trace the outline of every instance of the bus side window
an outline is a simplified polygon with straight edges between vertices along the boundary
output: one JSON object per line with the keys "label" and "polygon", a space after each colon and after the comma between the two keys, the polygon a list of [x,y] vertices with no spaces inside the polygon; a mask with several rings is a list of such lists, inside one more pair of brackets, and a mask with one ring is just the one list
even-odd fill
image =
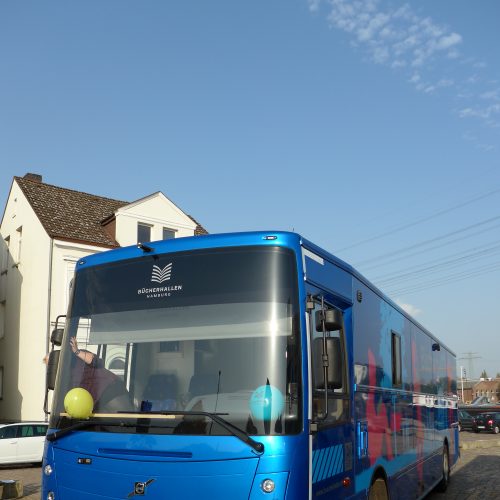
{"label": "bus side window", "polygon": [[401,336],[393,331],[391,334],[391,347],[392,369],[392,383],[393,387],[398,388],[402,388],[402,373],[401,350]]}
{"label": "bus side window", "polygon": [[325,396],[323,364],[323,360],[322,356],[323,352],[323,333],[316,328],[316,316],[315,312],[321,309],[320,305],[316,304],[310,316],[311,324],[311,346],[312,382],[313,388],[312,395],[312,399],[313,420],[322,420],[326,423],[332,424],[347,420],[349,416],[349,396],[347,391],[345,336],[342,330],[327,332],[327,337],[337,339],[331,344],[335,344],[340,351],[341,366],[334,366],[334,360],[329,357],[329,371],[332,370],[340,374],[340,383],[328,389],[328,414],[325,419]]}

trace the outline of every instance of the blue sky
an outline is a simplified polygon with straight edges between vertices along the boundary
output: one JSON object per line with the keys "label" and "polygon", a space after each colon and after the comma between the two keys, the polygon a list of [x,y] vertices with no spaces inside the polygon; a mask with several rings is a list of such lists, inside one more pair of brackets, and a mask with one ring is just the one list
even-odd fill
{"label": "blue sky", "polygon": [[[410,311],[463,359],[473,352],[475,376],[484,368],[490,376],[500,372],[498,342],[500,318],[500,162],[500,4],[495,0],[425,0],[402,2],[379,0],[283,0],[166,2],[162,1],[5,1],[0,3],[0,204],[4,205],[13,176],[33,172],[42,174],[45,182],[131,202],[159,190],[213,232],[270,229],[295,230],[349,262]],[[469,360],[459,360],[469,371]]]}

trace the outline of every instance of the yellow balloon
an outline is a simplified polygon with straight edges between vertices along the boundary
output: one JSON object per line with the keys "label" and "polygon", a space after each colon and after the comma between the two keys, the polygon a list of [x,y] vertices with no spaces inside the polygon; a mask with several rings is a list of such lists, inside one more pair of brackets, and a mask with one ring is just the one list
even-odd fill
{"label": "yellow balloon", "polygon": [[64,408],[71,418],[86,419],[92,414],[94,403],[92,396],[86,389],[80,388],[74,388],[67,393],[64,399]]}

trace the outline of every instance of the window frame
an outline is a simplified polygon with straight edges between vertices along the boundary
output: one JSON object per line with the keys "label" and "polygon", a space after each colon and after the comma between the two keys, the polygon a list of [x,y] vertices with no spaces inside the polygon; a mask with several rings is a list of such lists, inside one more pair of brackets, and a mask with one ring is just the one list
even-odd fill
{"label": "window frame", "polygon": [[[175,239],[176,237],[177,230],[167,227],[163,226],[165,227],[162,227],[162,240],[164,240]],[[165,238],[165,232],[167,232],[171,233],[171,236],[167,238]]]}
{"label": "window frame", "polygon": [[395,388],[402,388],[403,384],[402,375],[402,358],[401,335],[393,330],[391,330],[391,363],[392,385]]}
{"label": "window frame", "polygon": [[35,430],[33,425],[31,424],[22,424],[18,429],[18,438],[31,438],[35,437]]}
{"label": "window frame", "polygon": [[[343,425],[350,420],[350,407],[351,403],[350,398],[348,363],[345,330],[345,324],[342,328],[336,331],[340,340],[342,359],[343,364],[342,371],[342,388],[338,390],[332,389],[327,389],[328,393],[329,407],[329,414],[323,417],[319,411],[323,405],[324,399],[324,392],[314,389],[315,375],[315,369],[314,365],[315,361],[314,353],[314,349],[311,348],[310,358],[311,368],[311,399],[313,404],[312,417],[322,428]],[[309,332],[311,347],[315,339],[314,334],[316,331],[315,312],[322,306],[314,300],[315,306],[309,313],[310,332]],[[336,400],[342,401],[341,405],[343,406],[341,415],[337,418],[333,417],[331,403]],[[341,311],[344,318],[344,311],[329,302],[325,299],[324,306],[328,309],[336,309]],[[318,407],[314,408],[316,400]],[[321,334],[316,338],[323,338]]]}
{"label": "window frame", "polygon": [[[138,222],[137,225],[137,243],[147,243],[152,241],[152,233],[153,225],[142,222]],[[140,236],[140,230],[142,229],[146,229],[150,232],[149,233],[148,239],[141,239]]]}
{"label": "window frame", "polygon": [[32,424],[33,428],[33,436],[36,437],[42,437],[46,435],[48,430],[48,424],[44,424],[41,423],[37,424]]}
{"label": "window frame", "polygon": [[17,235],[17,253],[16,258],[14,262],[13,267],[16,268],[21,264],[23,240],[23,226],[21,225],[16,229]]}
{"label": "window frame", "polygon": [[6,435],[0,436],[0,439],[16,439],[18,436],[19,430],[19,426],[20,425],[17,424],[13,425],[9,425],[1,429],[5,434],[8,430],[13,429],[13,435]]}
{"label": "window frame", "polygon": [[4,238],[3,243],[2,254],[1,258],[0,275],[4,275],[7,274],[9,265],[9,261],[10,247],[11,239],[10,235],[8,235]]}

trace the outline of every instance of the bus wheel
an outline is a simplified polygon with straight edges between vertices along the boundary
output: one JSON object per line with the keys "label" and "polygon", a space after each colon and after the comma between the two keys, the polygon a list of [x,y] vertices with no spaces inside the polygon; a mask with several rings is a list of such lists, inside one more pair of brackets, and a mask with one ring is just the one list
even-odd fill
{"label": "bus wheel", "polygon": [[442,478],[436,487],[437,491],[441,492],[445,492],[448,486],[450,478],[449,458],[448,451],[448,447],[445,443],[443,447],[442,464]]}
{"label": "bus wheel", "polygon": [[388,496],[386,484],[383,478],[377,478],[372,484],[370,488],[368,496],[368,500],[388,500]]}

